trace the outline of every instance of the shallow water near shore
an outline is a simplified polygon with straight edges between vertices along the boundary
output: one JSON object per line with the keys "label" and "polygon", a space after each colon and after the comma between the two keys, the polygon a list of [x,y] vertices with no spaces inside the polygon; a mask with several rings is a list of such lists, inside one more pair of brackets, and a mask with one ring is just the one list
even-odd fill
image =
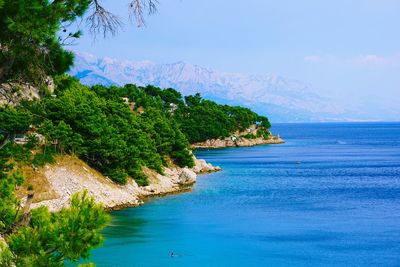
{"label": "shallow water near shore", "polygon": [[91,259],[98,267],[119,266],[400,266],[400,123],[330,123],[326,124],[276,124],[272,129],[273,133],[279,134],[286,140],[285,144],[197,151],[195,155],[223,168],[222,172],[199,176],[198,181],[192,192],[155,199],[140,207],[112,212],[112,224],[104,230],[106,240],[103,246],[93,251]]}

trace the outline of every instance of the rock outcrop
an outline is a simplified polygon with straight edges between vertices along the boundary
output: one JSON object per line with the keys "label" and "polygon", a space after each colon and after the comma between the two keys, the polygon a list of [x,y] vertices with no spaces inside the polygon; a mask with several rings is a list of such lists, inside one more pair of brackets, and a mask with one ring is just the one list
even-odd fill
{"label": "rock outcrop", "polygon": [[230,138],[222,140],[223,139],[211,139],[204,142],[194,143],[191,147],[195,149],[198,148],[218,148],[235,147],[239,147],[252,146],[264,144],[280,144],[284,143],[284,140],[280,138],[279,134],[278,136],[271,136],[270,138],[266,139],[262,137],[255,138],[253,139],[249,139],[242,137],[240,137],[236,139],[230,139]]}
{"label": "rock outcrop", "polygon": [[183,186],[186,185],[190,185],[195,183],[196,181],[197,176],[195,172],[187,168],[183,168],[181,173],[179,176],[178,180],[178,184]]}
{"label": "rock outcrop", "polygon": [[149,185],[141,187],[132,179],[125,185],[118,185],[91,168],[78,158],[70,156],[65,156],[58,159],[56,164],[45,166],[42,171],[50,186],[56,193],[56,197],[34,203],[30,206],[33,208],[44,205],[48,207],[52,211],[56,211],[69,205],[69,201],[72,194],[86,190],[95,197],[96,201],[102,203],[106,209],[118,209],[130,206],[137,206],[143,203],[143,199],[153,196],[157,196],[176,193],[182,191],[190,190],[191,186],[196,182],[197,174],[206,173],[220,170],[221,168],[212,166],[204,161],[195,159],[196,164],[194,168],[181,168],[177,167],[165,168],[163,175],[146,168],[143,170],[149,181]]}
{"label": "rock outcrop", "polygon": [[[26,83],[5,83],[0,85],[0,106],[7,104],[8,105],[18,105],[21,101],[26,100],[32,100],[39,99],[43,96],[45,92],[37,87]],[[50,77],[46,77],[46,89],[47,93],[52,94],[55,87],[53,79]]]}
{"label": "rock outcrop", "polygon": [[208,173],[218,171],[219,171],[222,169],[218,166],[215,167],[208,163],[203,159],[196,159],[195,157],[195,166],[191,169],[196,173]]}

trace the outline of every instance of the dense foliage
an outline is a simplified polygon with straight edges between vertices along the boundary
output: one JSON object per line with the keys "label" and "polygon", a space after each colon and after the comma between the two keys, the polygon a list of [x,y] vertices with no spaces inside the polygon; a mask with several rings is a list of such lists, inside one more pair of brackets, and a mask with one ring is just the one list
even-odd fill
{"label": "dense foliage", "polygon": [[[56,81],[57,87],[55,94],[33,102],[24,102],[17,108],[6,106],[0,109],[0,129],[3,135],[2,147],[16,134],[26,132],[30,126],[43,136],[44,142],[41,153],[37,153],[32,163],[40,165],[52,160],[51,153],[74,153],[92,166],[119,183],[125,184],[130,175],[141,185],[146,185],[147,181],[142,172],[143,167],[148,167],[162,174],[164,166],[174,163],[181,167],[194,165],[189,144],[215,138],[224,138],[236,132],[242,132],[254,124],[258,125],[258,136],[270,127],[268,119],[246,108],[223,105],[202,98],[199,94],[183,97],[179,92],[170,88],[163,90],[154,86],[138,87],[132,84],[121,87],[112,86],[108,88],[103,86],[95,86],[91,88],[82,85],[75,79],[61,75]],[[40,143],[32,136],[31,146]],[[247,139],[254,137],[246,134]]]}
{"label": "dense foliage", "polygon": [[[138,87],[132,84],[121,87],[112,86],[108,88],[103,86],[84,87],[77,80],[66,76],[61,76],[56,80],[57,88],[54,96],[48,96],[39,101],[23,103],[18,109],[9,107],[3,108],[0,117],[4,118],[0,127],[8,136],[12,132],[24,132],[29,124],[34,124],[37,132],[44,136],[45,143],[41,152],[35,156],[34,162],[39,165],[51,160],[51,153],[73,153],[118,183],[126,183],[129,176],[134,178],[141,185],[146,185],[147,181],[142,172],[143,167],[148,167],[162,173],[164,167],[173,163],[179,166],[194,166],[188,140],[192,143],[214,138],[224,138],[236,132],[242,132],[254,124],[258,125],[258,136],[270,127],[268,119],[257,114],[246,108],[223,105],[202,98],[199,94],[183,97],[179,92],[170,88],[163,90],[154,86]],[[247,139],[254,137],[246,134]]]}
{"label": "dense foliage", "polygon": [[[50,213],[46,207],[30,210],[28,206],[21,210],[21,201],[16,197],[15,192],[16,187],[22,184],[24,180],[20,172],[10,161],[9,149],[0,150],[0,235],[9,245],[5,245],[0,239],[0,266],[64,266],[65,260],[75,261],[81,258],[88,258],[90,249],[102,243],[102,235],[98,232],[108,224],[109,217],[100,205],[95,203],[93,197],[89,197],[86,192],[73,195],[70,208],[65,208],[55,213]],[[13,145],[8,143],[8,147]]]}
{"label": "dense foliage", "polygon": [[[28,143],[24,145],[17,145],[13,142],[4,142],[0,150],[0,266],[64,266],[65,260],[75,261],[81,258],[87,258],[91,249],[101,243],[102,237],[99,231],[106,226],[109,218],[101,206],[95,203],[93,198],[88,196],[86,192],[74,195],[71,201],[71,207],[52,214],[44,207],[37,209],[29,210],[29,199],[24,205],[16,195],[16,189],[24,183],[24,178],[18,167],[33,163],[40,166],[38,156],[51,156],[42,164],[51,160],[52,152],[31,154],[31,150],[39,144],[34,135],[28,138]],[[35,119],[32,113],[20,107],[7,106],[0,109],[0,125],[1,129],[0,139],[7,140],[12,140],[16,133],[20,133],[26,131],[31,123],[34,123]],[[33,189],[30,184],[28,188],[31,193]],[[8,244],[3,243],[3,237]]]}
{"label": "dense foliage", "polygon": [[[64,45],[71,44],[82,35],[80,31],[70,31],[72,24],[86,15],[86,25],[93,34],[101,33],[105,35],[108,33],[115,34],[123,24],[119,17],[104,9],[99,0],[0,0],[0,94],[6,99],[18,92],[21,84],[28,84],[45,89],[48,82],[48,77],[65,73],[73,63],[73,53],[64,49]],[[138,26],[144,25],[144,13],[155,13],[157,1],[153,0],[129,1],[130,14],[135,16]]]}
{"label": "dense foliage", "polygon": [[129,176],[133,177],[140,185],[147,185],[147,180],[141,171],[144,166],[151,168],[162,173],[163,167],[167,165],[170,159],[180,166],[193,166],[193,159],[188,148],[189,144],[185,136],[179,129],[175,121],[156,106],[149,106],[142,115],[134,111],[118,97],[109,95],[108,88],[96,87],[91,90],[72,78],[62,77],[57,81],[58,87],[56,91],[57,97],[47,97],[40,101],[23,103],[22,108],[34,114],[36,127],[45,138],[47,144],[43,147],[49,151],[52,151],[46,147],[55,148],[57,153],[74,153],[94,167],[117,182],[124,184]]}
{"label": "dense foliage", "polygon": [[[72,65],[73,59],[72,53],[63,49],[61,42],[57,35],[63,24],[67,24],[72,22],[78,17],[82,16],[89,7],[91,1],[87,0],[48,1],[36,0],[3,0],[4,2],[0,9],[0,85],[4,83],[22,83],[26,82],[40,86],[46,84],[47,76],[52,75],[63,74]],[[70,33],[70,37],[79,37],[79,32],[75,33]]]}
{"label": "dense foliage", "polygon": [[[174,109],[173,118],[191,143],[200,142],[212,139],[223,138],[229,136],[236,131],[241,132],[253,125],[256,124],[259,129],[258,133],[261,134],[270,128],[270,124],[267,117],[261,116],[247,108],[236,106],[221,105],[209,100],[203,99],[198,93],[192,96],[185,96],[184,99],[179,92],[171,88],[165,89],[164,90],[150,85],[142,88],[136,88],[131,85],[127,85],[121,92],[127,95],[140,106],[147,107],[154,104],[156,101],[158,107],[162,107],[166,111]],[[132,87],[137,89],[132,93]]]}
{"label": "dense foliage", "polygon": [[259,133],[270,128],[270,124],[267,118],[263,116],[261,116],[247,108],[236,106],[220,105],[212,101],[203,99],[201,97],[199,93],[193,96],[186,96],[185,98],[186,106],[182,107],[176,114],[177,120],[181,125],[183,132],[187,135],[189,140],[191,143],[204,141],[208,139],[223,138],[228,136],[235,132],[242,132],[256,123],[260,129]]}
{"label": "dense foliage", "polygon": [[156,108],[160,110],[175,123],[179,126],[181,130],[186,136],[190,143],[201,142],[210,139],[227,137],[236,132],[241,132],[253,125],[256,124],[259,129],[258,134],[263,135],[271,126],[267,117],[261,116],[247,108],[236,106],[221,105],[209,100],[204,99],[198,94],[183,97],[179,92],[171,88],[163,89],[149,85],[145,87],[137,87],[134,85],[127,85],[122,88],[114,86],[107,88],[103,86],[94,86],[93,89],[108,98],[113,97],[115,98],[128,97],[130,101],[134,102],[136,109],[143,107],[145,110],[149,108]]}

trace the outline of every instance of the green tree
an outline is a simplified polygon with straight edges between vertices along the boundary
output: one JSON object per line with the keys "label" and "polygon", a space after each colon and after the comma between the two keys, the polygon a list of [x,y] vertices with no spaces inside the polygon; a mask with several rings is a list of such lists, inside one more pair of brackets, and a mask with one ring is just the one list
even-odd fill
{"label": "green tree", "polygon": [[258,122],[260,126],[266,129],[268,129],[272,126],[271,125],[267,117],[263,116],[258,116],[257,118],[257,122]]}
{"label": "green tree", "polygon": [[169,88],[162,90],[161,95],[162,100],[166,103],[173,103],[178,105],[182,105],[183,104],[182,97],[181,93],[172,88]]}
{"label": "green tree", "polygon": [[89,196],[85,190],[83,193],[72,195],[71,204],[69,208],[64,208],[58,212],[54,213],[50,213],[47,208],[43,207],[33,210],[31,219],[28,225],[22,227],[12,234],[7,238],[10,250],[15,256],[15,262],[17,266],[64,266],[65,260],[74,261],[84,258],[85,259],[89,257],[89,253],[92,248],[100,245],[103,239],[99,231],[106,226],[109,220],[109,216],[105,213],[101,205],[95,203],[94,198]]}
{"label": "green tree", "polygon": [[40,127],[39,132],[45,136],[47,143],[51,142],[55,145],[56,149],[62,154],[65,152],[81,152],[80,147],[84,141],[79,133],[74,133],[70,125],[61,120],[55,126],[51,120],[45,120],[42,126]]}
{"label": "green tree", "polygon": [[16,187],[21,185],[24,181],[22,174],[13,164],[7,163],[11,155],[5,150],[0,150],[0,237],[6,241],[6,246],[0,239],[0,266],[64,266],[65,260],[75,261],[81,258],[87,258],[91,249],[101,243],[103,238],[99,231],[105,227],[109,220],[109,216],[105,212],[101,205],[95,203],[94,198],[89,196],[87,192],[73,195],[70,208],[64,208],[58,212],[50,213],[47,208],[43,207],[36,209],[30,210],[30,204],[31,194],[23,208],[15,193]]}
{"label": "green tree", "polygon": [[215,138],[223,138],[229,135],[233,129],[233,121],[224,111],[219,105],[211,101],[201,99],[200,95],[196,95],[194,96],[190,96],[185,98],[188,104],[187,106],[178,110],[175,117],[178,122],[181,126],[182,131],[186,134],[190,142],[193,143]]}
{"label": "green tree", "polygon": [[[73,63],[73,54],[62,47],[81,36],[81,31],[73,32],[68,31],[68,25],[81,18],[90,10],[86,20],[92,33],[115,34],[122,23],[117,16],[104,9],[98,0],[0,0],[0,93],[5,97],[15,92],[15,88],[25,83],[45,88],[48,81],[48,77],[65,73]],[[155,13],[157,0],[132,0],[129,5],[129,9],[136,19],[139,26],[144,25],[144,12]]]}
{"label": "green tree", "polygon": [[22,175],[17,171],[10,174],[8,173],[12,171],[13,167],[11,164],[7,164],[3,158],[0,161],[0,218],[0,234],[9,231],[14,223],[18,220],[20,215],[17,211],[20,203],[19,199],[15,196],[15,187],[22,185],[23,181],[24,181]]}
{"label": "green tree", "polygon": [[0,107],[0,135],[2,135],[2,141],[0,145],[1,150],[10,140],[14,138],[15,134],[20,133],[24,133],[29,127],[32,122],[32,116],[30,113],[14,107],[6,105],[8,106]]}
{"label": "green tree", "polygon": [[[76,79],[64,78],[58,81],[57,98],[48,97],[42,100],[43,105],[34,105],[35,112],[39,112],[39,116],[46,118],[48,126],[44,123],[42,127],[43,133],[49,135],[49,139],[58,139],[67,152],[71,152],[75,142],[80,139],[79,145],[75,151],[78,156],[103,173],[118,182],[123,184],[127,182],[127,177],[131,176],[144,185],[145,181],[142,171],[143,165],[162,173],[162,162],[154,141],[145,130],[146,126],[142,124],[140,116],[130,110],[129,106],[123,103],[119,97],[102,97],[108,93],[98,87],[93,91],[81,85]],[[39,109],[35,106],[42,106]]]}
{"label": "green tree", "polygon": [[187,138],[181,131],[179,126],[174,119],[169,116],[169,113],[163,113],[163,111],[149,106],[141,117],[141,125],[155,142],[157,152],[164,158],[164,165],[170,157],[177,165],[182,167],[186,166],[190,167],[194,166],[193,157],[188,149],[189,145]]}
{"label": "green tree", "polygon": [[202,103],[202,98],[200,94],[201,93],[196,93],[195,95],[191,96],[192,95],[188,96],[185,96],[185,100],[186,104],[190,107],[194,107],[200,105],[201,101]]}
{"label": "green tree", "polygon": [[[82,16],[89,6],[91,1],[87,0],[83,1],[76,0],[64,1],[48,1],[34,0],[30,1],[24,0],[5,0],[3,7],[0,10],[0,28],[2,29],[0,33],[0,84],[8,83],[11,87],[12,84],[31,83],[35,85],[42,85],[46,84],[47,76],[61,74],[68,70],[72,63],[73,58],[72,53],[64,50],[61,45],[60,41],[57,37],[57,33],[60,29],[62,23],[69,23],[75,20],[76,17]],[[3,86],[3,92],[8,89]]]}
{"label": "green tree", "polygon": [[267,117],[261,116],[247,108],[236,106],[220,105],[212,101],[203,99],[199,93],[192,96],[186,96],[185,99],[186,105],[179,108],[175,113],[174,117],[180,126],[183,132],[191,143],[200,142],[210,139],[224,138],[232,134],[237,131],[243,131],[254,124],[258,125],[258,129],[257,133],[262,133],[269,129],[270,125]]}

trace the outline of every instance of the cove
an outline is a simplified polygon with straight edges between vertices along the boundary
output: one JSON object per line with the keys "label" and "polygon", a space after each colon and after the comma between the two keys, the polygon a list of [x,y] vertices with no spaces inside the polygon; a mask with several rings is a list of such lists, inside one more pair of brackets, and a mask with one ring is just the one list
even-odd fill
{"label": "cove", "polygon": [[223,168],[221,172],[200,176],[192,192],[154,199],[140,207],[113,212],[111,225],[104,230],[106,240],[102,247],[94,250],[90,259],[100,267],[123,266],[397,266],[400,261],[400,123],[331,123],[326,124],[275,124],[272,130],[286,140],[285,144],[197,151],[195,155]]}

